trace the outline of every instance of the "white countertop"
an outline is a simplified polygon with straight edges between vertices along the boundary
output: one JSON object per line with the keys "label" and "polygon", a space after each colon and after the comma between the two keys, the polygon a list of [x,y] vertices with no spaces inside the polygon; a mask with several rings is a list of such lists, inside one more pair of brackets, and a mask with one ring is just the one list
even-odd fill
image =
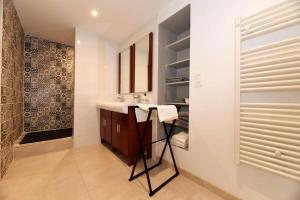
{"label": "white countertop", "polygon": [[[126,114],[128,114],[128,107],[130,106],[134,106],[138,105],[136,103],[128,102],[101,102],[97,104],[97,108],[103,109],[115,112]],[[142,122],[146,121],[148,113],[149,112],[141,109],[137,109],[136,112],[137,121],[140,122]],[[151,117],[152,120],[153,118],[154,113]]]}
{"label": "white countertop", "polygon": [[108,110],[121,113],[128,114],[128,107],[130,106],[134,106],[137,104],[130,102],[101,102],[97,104],[97,108]]}

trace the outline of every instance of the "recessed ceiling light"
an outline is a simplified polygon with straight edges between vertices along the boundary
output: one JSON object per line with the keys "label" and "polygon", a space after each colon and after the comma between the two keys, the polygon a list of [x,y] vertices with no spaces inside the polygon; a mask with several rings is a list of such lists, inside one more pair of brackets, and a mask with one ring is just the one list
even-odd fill
{"label": "recessed ceiling light", "polygon": [[82,42],[79,40],[77,40],[77,44],[80,44]]}
{"label": "recessed ceiling light", "polygon": [[98,11],[96,10],[92,10],[91,13],[91,15],[95,17],[98,16]]}

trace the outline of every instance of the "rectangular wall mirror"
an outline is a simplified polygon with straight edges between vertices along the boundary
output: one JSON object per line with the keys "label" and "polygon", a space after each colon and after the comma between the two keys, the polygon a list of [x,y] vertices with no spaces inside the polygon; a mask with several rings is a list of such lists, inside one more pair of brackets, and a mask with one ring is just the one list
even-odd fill
{"label": "rectangular wall mirror", "polygon": [[153,33],[149,33],[134,44],[134,57],[133,55],[134,61],[134,92],[148,92],[152,91],[152,84],[153,54]]}
{"label": "rectangular wall mirror", "polygon": [[135,52],[134,59],[135,57],[134,70],[134,79],[135,77],[134,86],[134,91],[137,92],[143,92],[152,91],[152,72],[153,42],[153,33],[151,33],[145,36],[135,43]]}
{"label": "rectangular wall mirror", "polygon": [[152,82],[153,60],[153,33],[149,33],[128,48],[123,51],[119,54],[119,94],[140,93],[152,91]]}
{"label": "rectangular wall mirror", "polygon": [[130,62],[131,64],[130,57],[130,48],[126,49],[119,54],[119,93],[124,94],[126,93],[130,93]]}

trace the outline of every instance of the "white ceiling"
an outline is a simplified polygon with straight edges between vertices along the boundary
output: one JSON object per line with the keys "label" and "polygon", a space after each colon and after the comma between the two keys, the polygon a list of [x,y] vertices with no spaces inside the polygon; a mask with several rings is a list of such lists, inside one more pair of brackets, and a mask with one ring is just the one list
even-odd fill
{"label": "white ceiling", "polygon": [[[15,5],[23,27],[25,32],[40,37],[54,41],[65,43],[70,45],[74,44],[74,27],[80,27],[93,32],[97,33],[106,39],[118,43],[120,43],[127,39],[129,36],[155,17],[159,9],[171,0],[14,0]],[[90,12],[94,9],[98,10],[100,16],[96,17],[93,17]]]}

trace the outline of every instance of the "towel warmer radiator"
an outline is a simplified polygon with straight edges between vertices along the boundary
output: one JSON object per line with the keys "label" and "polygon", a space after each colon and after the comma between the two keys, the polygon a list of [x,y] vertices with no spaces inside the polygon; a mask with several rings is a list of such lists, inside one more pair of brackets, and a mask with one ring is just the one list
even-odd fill
{"label": "towel warmer radiator", "polygon": [[[239,162],[253,166],[300,181],[300,96],[294,94],[300,94],[300,1],[294,0],[290,0],[274,6],[250,16],[238,20],[236,28],[237,40],[237,60],[236,83],[236,130],[238,137],[238,152]],[[278,32],[291,31],[291,28],[299,26],[298,33],[290,35],[288,34],[278,34]],[[270,38],[268,43],[260,44],[262,40],[261,37]],[[248,49],[242,49],[252,43]]]}

